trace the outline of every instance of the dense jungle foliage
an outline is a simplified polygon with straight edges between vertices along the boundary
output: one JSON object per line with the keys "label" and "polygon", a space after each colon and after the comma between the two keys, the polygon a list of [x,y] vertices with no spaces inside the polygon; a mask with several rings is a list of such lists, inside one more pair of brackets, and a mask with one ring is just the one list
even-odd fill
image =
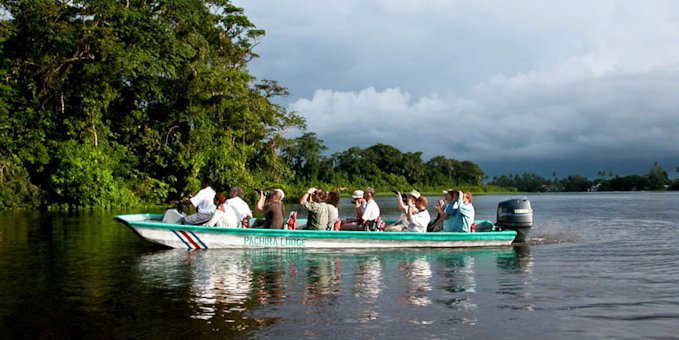
{"label": "dense jungle foliage", "polygon": [[424,164],[419,153],[403,153],[392,147],[380,144],[364,149],[356,147],[329,157],[320,156],[325,147],[312,132],[293,140],[283,137],[290,128],[304,129],[305,121],[299,116],[272,102],[272,97],[288,95],[287,90],[275,81],[255,79],[248,71],[247,63],[258,56],[252,51],[265,33],[250,22],[241,9],[226,1],[171,0],[159,1],[48,1],[31,1],[2,1],[0,30],[0,208],[42,205],[69,207],[104,207],[159,203],[197,191],[202,179],[210,179],[219,191],[237,184],[245,188],[281,186],[292,191],[307,185],[324,183],[328,186],[403,186],[418,184],[458,184],[481,185],[484,175],[476,164],[437,157]]}

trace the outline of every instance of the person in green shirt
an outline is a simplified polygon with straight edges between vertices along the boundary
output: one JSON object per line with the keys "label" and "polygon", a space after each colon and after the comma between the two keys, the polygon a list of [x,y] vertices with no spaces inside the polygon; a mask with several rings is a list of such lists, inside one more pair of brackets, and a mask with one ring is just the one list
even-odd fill
{"label": "person in green shirt", "polygon": [[305,229],[310,230],[326,230],[328,223],[328,210],[325,201],[327,197],[327,193],[323,189],[309,188],[307,192],[302,197],[299,204],[308,210],[308,217],[307,224]]}

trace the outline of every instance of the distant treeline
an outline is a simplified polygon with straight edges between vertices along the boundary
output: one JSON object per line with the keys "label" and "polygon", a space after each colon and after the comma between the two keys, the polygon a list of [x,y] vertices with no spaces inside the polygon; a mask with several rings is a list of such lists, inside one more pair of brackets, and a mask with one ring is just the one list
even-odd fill
{"label": "distant treeline", "polygon": [[423,162],[421,152],[402,152],[393,146],[378,144],[363,149],[359,147],[352,147],[342,152],[336,153],[329,157],[324,157],[321,152],[327,149],[314,133],[306,133],[301,137],[294,139],[292,144],[283,148],[281,154],[293,173],[290,179],[295,183],[303,185],[307,184],[322,183],[337,187],[358,187],[369,186],[386,190],[416,187],[421,190],[449,186],[482,187],[485,174],[477,164],[467,160],[461,161],[447,158],[441,155],[431,158],[428,162]]}
{"label": "distant treeline", "polygon": [[[656,162],[652,166],[648,173],[644,175],[638,175],[618,176],[610,172],[600,171],[598,173],[599,178],[592,180],[582,176],[576,175],[558,179],[555,174],[552,179],[545,178],[535,174],[525,173],[521,174],[505,175],[498,177],[493,177],[489,184],[502,187],[512,187],[523,192],[571,192],[594,191],[627,191],[650,190],[679,190],[679,179],[672,181],[668,178],[668,173]],[[677,170],[679,173],[679,166]]]}
{"label": "distant treeline", "polygon": [[210,179],[218,191],[238,184],[254,197],[253,187],[281,187],[293,196],[307,185],[352,189],[369,185],[385,190],[392,188],[468,186],[482,188],[484,173],[475,163],[438,156],[424,163],[420,153],[403,153],[392,147],[380,144],[365,148],[355,147],[328,157],[321,156],[325,146],[311,131],[296,139],[285,138],[285,130],[305,128],[305,119],[272,102],[272,98],[289,94],[277,81],[255,79],[247,69],[248,63],[258,56],[252,51],[266,33],[254,26],[239,8],[225,1],[3,1],[0,7],[0,87],[0,208],[40,206],[65,207],[117,207],[164,202],[196,192],[202,179]]}

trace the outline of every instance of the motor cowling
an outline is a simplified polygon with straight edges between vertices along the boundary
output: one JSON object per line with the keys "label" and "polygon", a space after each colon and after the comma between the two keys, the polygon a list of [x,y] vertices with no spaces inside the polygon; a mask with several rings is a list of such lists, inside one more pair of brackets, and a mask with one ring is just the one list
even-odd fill
{"label": "motor cowling", "polygon": [[496,225],[505,230],[514,230],[518,233],[514,241],[515,242],[525,242],[529,230],[533,225],[533,211],[530,202],[527,198],[518,198],[504,201],[498,204],[497,213],[497,221]]}

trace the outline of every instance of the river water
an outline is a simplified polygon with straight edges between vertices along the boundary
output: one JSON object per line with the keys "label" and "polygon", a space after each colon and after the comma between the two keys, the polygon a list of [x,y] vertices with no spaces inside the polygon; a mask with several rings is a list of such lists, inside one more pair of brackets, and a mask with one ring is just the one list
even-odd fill
{"label": "river water", "polygon": [[[536,216],[527,246],[466,250],[383,250],[379,251],[227,250],[188,251],[159,249],[138,238],[132,231],[111,219],[114,215],[133,211],[66,213],[0,212],[0,338],[173,338],[196,337],[225,338],[297,338],[307,336],[322,338],[490,338],[523,339],[675,338],[679,336],[679,193],[590,193],[529,195]],[[515,196],[475,196],[477,218],[495,220],[496,203]],[[396,217],[394,198],[380,198],[384,217]],[[340,214],[348,216],[351,210],[345,201]]]}

